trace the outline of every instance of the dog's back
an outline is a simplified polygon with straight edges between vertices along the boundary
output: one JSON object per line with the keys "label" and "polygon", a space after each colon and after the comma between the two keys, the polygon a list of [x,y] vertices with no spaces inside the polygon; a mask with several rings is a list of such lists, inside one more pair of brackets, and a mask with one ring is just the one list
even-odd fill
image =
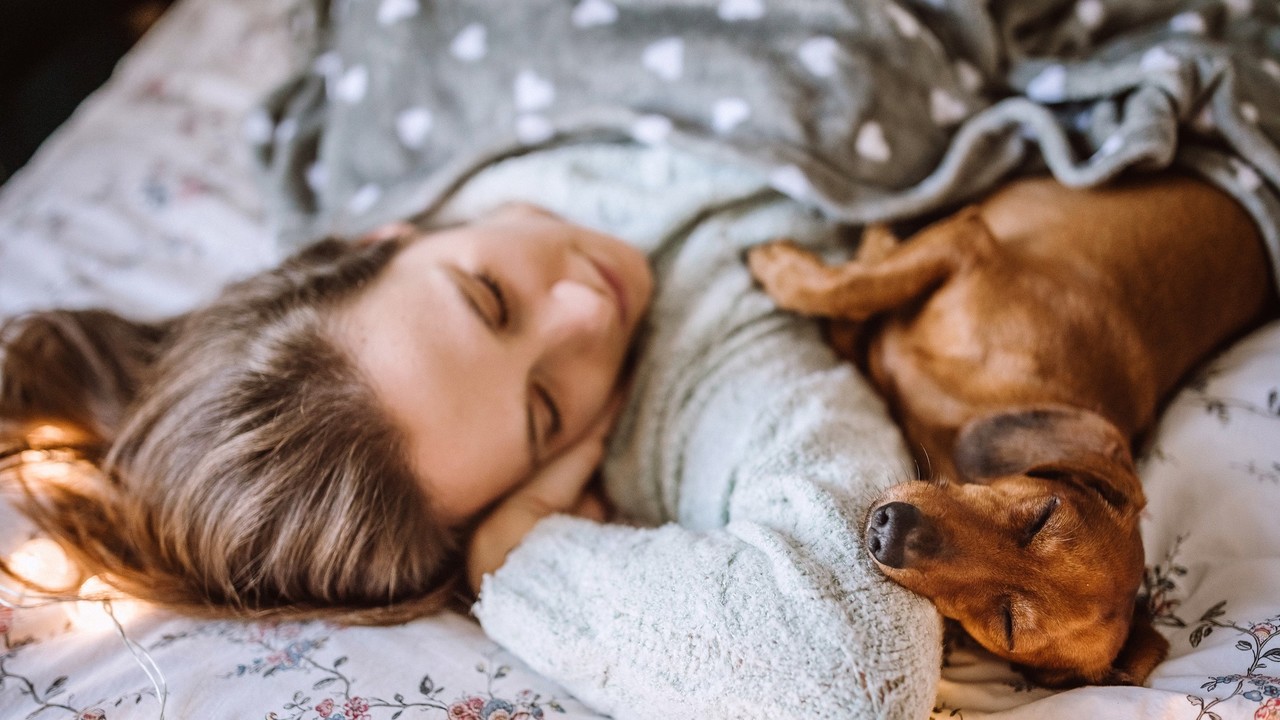
{"label": "dog's back", "polygon": [[951,254],[949,274],[919,298],[890,310],[869,345],[868,366],[877,385],[885,391],[908,432],[938,463],[951,447],[955,433],[968,419],[1004,406],[1041,402],[1080,406],[1102,413],[1129,437],[1150,425],[1159,402],[1198,361],[1257,321],[1273,296],[1269,267],[1258,232],[1244,210],[1228,196],[1204,184],[1174,176],[1091,190],[1069,189],[1047,178],[1015,182],[970,210],[930,226],[903,246],[936,244]]}

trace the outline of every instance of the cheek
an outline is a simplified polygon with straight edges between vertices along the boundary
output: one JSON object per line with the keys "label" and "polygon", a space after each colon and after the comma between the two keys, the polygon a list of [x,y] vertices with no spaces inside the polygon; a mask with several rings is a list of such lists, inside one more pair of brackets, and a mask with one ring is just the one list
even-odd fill
{"label": "cheek", "polygon": [[483,452],[472,454],[462,452],[442,457],[438,455],[433,457],[425,490],[437,512],[448,522],[465,522],[508,494],[521,484],[528,473],[524,463],[511,462],[509,458],[522,458],[523,449],[500,453],[492,441],[487,447],[476,447]]}

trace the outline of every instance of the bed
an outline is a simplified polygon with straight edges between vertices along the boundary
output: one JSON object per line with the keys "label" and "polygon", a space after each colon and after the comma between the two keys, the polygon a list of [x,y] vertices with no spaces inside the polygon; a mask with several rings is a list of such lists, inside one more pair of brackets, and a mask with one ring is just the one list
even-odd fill
{"label": "bed", "polygon": [[[169,316],[208,297],[225,282],[276,262],[281,251],[252,168],[249,140],[274,131],[248,111],[307,58],[291,51],[290,35],[308,31],[292,0],[181,0],[120,64],[114,75],[0,192],[0,316],[49,306],[104,306],[140,318]],[[1197,373],[1171,403],[1141,457],[1141,472],[1150,502],[1142,523],[1149,570],[1142,589],[1172,650],[1144,687],[1100,687],[1054,692],[1030,686],[1004,664],[959,640],[948,645],[941,677],[919,679],[938,686],[935,718],[1155,717],[1280,719],[1280,466],[1280,322],[1272,322],[1235,344]],[[449,613],[390,628],[341,627],[325,623],[198,622],[135,602],[44,604],[6,591],[2,597],[19,608],[0,607],[0,718],[288,718],[292,720],[590,718],[599,715],[491,641],[467,615]],[[0,550],[17,566],[52,580],[64,571],[60,550],[33,532],[7,505],[0,506]],[[1088,14],[1095,3],[1081,0],[1074,12]],[[1206,3],[1228,12],[1242,3]]]}

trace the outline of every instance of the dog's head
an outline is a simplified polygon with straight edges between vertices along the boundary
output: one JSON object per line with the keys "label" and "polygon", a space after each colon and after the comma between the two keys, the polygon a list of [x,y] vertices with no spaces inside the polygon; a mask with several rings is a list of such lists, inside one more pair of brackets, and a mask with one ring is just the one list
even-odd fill
{"label": "dog's head", "polygon": [[930,599],[944,616],[958,620],[974,639],[995,654],[1013,662],[1034,682],[1055,687],[1088,684],[1141,684],[1169,647],[1134,601],[1145,568],[1138,515],[1146,502],[1123,435],[1097,414],[1060,406],[1037,406],[1003,412],[973,420],[962,429],[956,442],[955,465],[967,482],[921,481],[894,486],[874,503],[866,523],[866,543],[872,556],[888,578]]}

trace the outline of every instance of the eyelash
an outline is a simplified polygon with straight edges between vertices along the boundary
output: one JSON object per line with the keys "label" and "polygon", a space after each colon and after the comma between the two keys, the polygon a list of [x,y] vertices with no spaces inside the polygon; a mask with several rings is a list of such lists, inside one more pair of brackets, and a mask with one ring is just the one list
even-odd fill
{"label": "eyelash", "polygon": [[1026,528],[1021,544],[1024,547],[1030,544],[1033,539],[1038,535],[1048,522],[1060,503],[1059,499],[1056,496],[1051,498],[1044,506],[1042,506],[1032,524]]}
{"label": "eyelash", "polygon": [[1010,604],[1006,604],[1003,608],[1004,631],[1009,648],[1012,649],[1014,642],[1014,621],[1012,607]]}
{"label": "eyelash", "polygon": [[[510,313],[508,300],[502,284],[491,272],[482,269],[474,273],[475,278],[491,293],[498,309],[498,316],[496,320],[496,327],[500,329],[508,329],[510,322]],[[550,442],[558,436],[562,428],[562,416],[558,406],[549,390],[541,385],[534,385],[533,390],[541,399],[550,416],[550,420],[545,431],[544,442]]]}
{"label": "eyelash", "polygon": [[481,270],[474,273],[476,279],[492,294],[498,309],[498,317],[495,325],[502,330],[509,326],[510,319],[509,307],[505,293],[501,284],[492,274],[485,270]]}

